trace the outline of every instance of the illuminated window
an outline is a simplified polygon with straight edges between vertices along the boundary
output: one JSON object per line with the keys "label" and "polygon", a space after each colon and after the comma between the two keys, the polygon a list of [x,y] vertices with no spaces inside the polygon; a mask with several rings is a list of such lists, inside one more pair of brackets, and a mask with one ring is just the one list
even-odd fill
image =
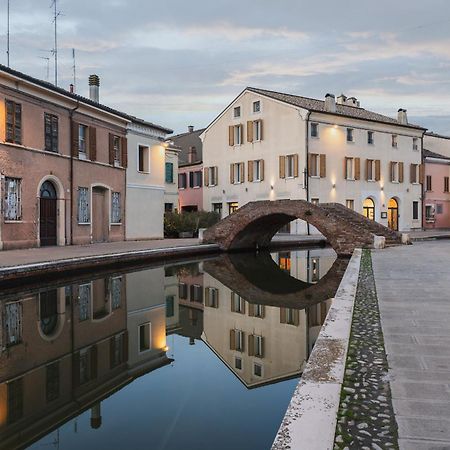
{"label": "illuminated window", "polygon": [[291,267],[291,253],[289,252],[280,252],[279,255],[279,265],[280,269],[289,273],[290,273]]}

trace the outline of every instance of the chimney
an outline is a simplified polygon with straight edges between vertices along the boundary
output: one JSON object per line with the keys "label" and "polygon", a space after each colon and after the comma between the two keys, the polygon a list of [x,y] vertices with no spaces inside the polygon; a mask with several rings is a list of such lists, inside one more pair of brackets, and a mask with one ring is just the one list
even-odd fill
{"label": "chimney", "polygon": [[89,76],[89,96],[90,100],[91,100],[98,103],[99,101],[99,92],[100,80],[98,76],[94,74],[93,74]]}
{"label": "chimney", "polygon": [[197,156],[196,147],[194,146],[190,146],[192,147],[189,147],[188,158],[188,162],[190,163],[194,163],[196,160]]}
{"label": "chimney", "polygon": [[73,95],[74,91],[74,85],[72,84],[70,84],[70,93],[72,93]]}
{"label": "chimney", "polygon": [[358,102],[356,98],[354,97],[350,97],[346,99],[346,105],[354,107],[356,107],[358,106]]}
{"label": "chimney", "polygon": [[398,122],[402,124],[408,124],[407,114],[407,110],[405,109],[400,108],[398,111]]}
{"label": "chimney", "polygon": [[325,97],[325,101],[324,108],[325,106],[325,111],[330,112],[336,112],[336,107],[335,96],[332,94],[327,93]]}
{"label": "chimney", "polygon": [[194,130],[194,126],[193,125],[189,125],[188,128],[189,133],[192,133]]}
{"label": "chimney", "polygon": [[344,105],[346,103],[347,97],[343,94],[342,94],[338,96],[337,100],[337,104],[342,105]]}

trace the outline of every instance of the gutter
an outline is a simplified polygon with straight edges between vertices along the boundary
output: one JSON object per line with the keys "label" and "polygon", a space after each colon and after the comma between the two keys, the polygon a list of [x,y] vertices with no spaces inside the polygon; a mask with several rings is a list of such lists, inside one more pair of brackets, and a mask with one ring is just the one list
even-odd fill
{"label": "gutter", "polygon": [[[424,184],[423,182],[421,185],[421,229],[425,231],[424,216],[425,194]],[[423,153],[424,153],[424,136],[426,132],[425,130],[422,134],[421,139],[421,163],[423,167],[423,171],[424,183],[425,181],[425,165]]]}
{"label": "gutter", "polygon": [[74,164],[73,147],[72,149],[74,136],[73,135],[73,115],[80,105],[80,101],[78,99],[76,107],[70,110],[69,113],[70,123],[69,121],[70,131],[70,143],[69,147],[70,151],[70,172],[69,176],[70,180],[70,245],[73,245],[73,225],[74,203],[74,179],[73,181],[74,175]]}
{"label": "gutter", "polygon": [[[306,120],[306,124],[305,145],[305,158],[306,158],[305,162],[304,181],[306,192],[306,201],[310,202],[309,181],[309,125],[309,121],[311,113],[311,111],[307,112]],[[309,222],[305,222],[307,223],[307,235],[310,235],[310,226]]]}

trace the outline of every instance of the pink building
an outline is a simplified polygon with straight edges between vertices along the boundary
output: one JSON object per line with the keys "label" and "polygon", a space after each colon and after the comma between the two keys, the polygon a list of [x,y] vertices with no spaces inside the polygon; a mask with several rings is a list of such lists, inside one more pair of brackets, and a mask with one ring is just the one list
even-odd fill
{"label": "pink building", "polygon": [[178,174],[179,197],[179,211],[184,212],[195,211],[199,211],[203,209],[203,167],[202,160],[198,162],[185,164],[180,164],[178,169],[179,175]]}
{"label": "pink building", "polygon": [[450,168],[450,157],[424,149],[425,176],[424,185],[424,204],[423,209],[424,215],[423,222],[425,229],[437,229],[450,228],[450,194],[449,190]]}

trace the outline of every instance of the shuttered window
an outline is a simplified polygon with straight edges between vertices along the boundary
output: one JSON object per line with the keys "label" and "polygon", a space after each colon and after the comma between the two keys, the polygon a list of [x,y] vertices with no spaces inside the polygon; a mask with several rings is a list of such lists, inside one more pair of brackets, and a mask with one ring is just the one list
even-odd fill
{"label": "shuttered window", "polygon": [[294,155],[279,156],[279,170],[280,178],[294,178],[298,177],[298,170],[299,172],[298,163],[298,154],[292,154]]}
{"label": "shuttered window", "polygon": [[167,162],[165,164],[165,182],[168,183],[173,183],[173,163]]}
{"label": "shuttered window", "polygon": [[262,336],[251,334],[253,335],[249,335],[248,340],[248,352],[249,356],[254,356],[259,358],[263,358],[264,356],[264,339]]}
{"label": "shuttered window", "polygon": [[22,183],[21,179],[17,178],[5,177],[5,185],[4,212],[4,216],[5,220],[21,220],[22,216],[21,186]]}
{"label": "shuttered window", "polygon": [[86,158],[87,154],[87,133],[88,127],[80,124],[78,127],[78,148],[79,156],[85,158]]}
{"label": "shuttered window", "polygon": [[251,182],[260,182],[264,180],[264,160],[254,160],[252,161],[248,161],[248,181]]}
{"label": "shuttered window", "polygon": [[45,113],[44,116],[44,124],[45,146],[45,151],[58,152],[58,118],[56,115]]}
{"label": "shuttered window", "polygon": [[231,292],[231,311],[236,313],[245,314],[245,300],[244,300],[237,294],[233,292]]}
{"label": "shuttered window", "polygon": [[212,167],[208,167],[204,168],[204,185],[207,186],[212,187],[217,185],[218,183],[218,168],[219,167],[216,166]]}
{"label": "shuttered window", "polygon": [[217,288],[207,287],[205,289],[205,306],[214,308],[218,308],[219,306],[219,291]]}
{"label": "shuttered window", "polygon": [[86,224],[90,223],[90,211],[89,192],[89,188],[85,187],[78,187],[78,223],[82,224]]}
{"label": "shuttered window", "polygon": [[13,302],[5,305],[3,322],[2,326],[5,331],[6,345],[8,347],[18,344],[22,342],[22,329],[23,319],[22,302]]}
{"label": "shuttered window", "polygon": [[187,186],[187,174],[185,173],[180,173],[178,176],[178,185],[179,189],[185,189]]}
{"label": "shuttered window", "polygon": [[81,322],[90,319],[91,289],[91,284],[85,284],[79,286],[78,291],[78,298],[79,320]]}
{"label": "shuttered window", "polygon": [[22,109],[21,104],[14,102],[10,100],[6,100],[6,124],[5,122],[6,130],[6,142],[18,144],[22,144]]}
{"label": "shuttered window", "polygon": [[113,310],[120,308],[121,304],[122,294],[122,277],[116,277],[111,279],[111,305]]}
{"label": "shuttered window", "polygon": [[449,177],[444,177],[444,192],[448,193],[449,191]]}
{"label": "shuttered window", "polygon": [[230,164],[230,183],[233,184],[239,184],[244,183],[245,179],[245,173],[244,164],[245,163],[242,162],[238,163],[234,163]]}
{"label": "shuttered window", "polygon": [[245,333],[241,330],[234,329],[230,330],[230,349],[236,351],[243,352],[245,347],[244,341],[245,337]]}
{"label": "shuttered window", "polygon": [[111,222],[115,224],[121,223],[122,220],[121,215],[121,194],[118,192],[112,192],[111,197]]}

